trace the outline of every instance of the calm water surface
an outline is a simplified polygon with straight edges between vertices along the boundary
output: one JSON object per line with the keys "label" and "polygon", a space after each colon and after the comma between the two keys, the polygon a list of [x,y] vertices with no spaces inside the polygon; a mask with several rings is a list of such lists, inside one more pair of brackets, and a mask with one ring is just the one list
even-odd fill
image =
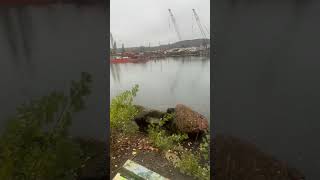
{"label": "calm water surface", "polygon": [[112,98],[123,91],[131,88],[135,84],[139,84],[139,91],[135,99],[135,103],[152,108],[161,110],[165,110],[169,107],[174,107],[177,103],[181,103],[191,107],[208,118],[210,120],[210,61],[208,57],[181,57],[177,58],[168,58],[149,61],[145,63],[135,64],[130,63],[126,64],[110,64],[110,94]]}

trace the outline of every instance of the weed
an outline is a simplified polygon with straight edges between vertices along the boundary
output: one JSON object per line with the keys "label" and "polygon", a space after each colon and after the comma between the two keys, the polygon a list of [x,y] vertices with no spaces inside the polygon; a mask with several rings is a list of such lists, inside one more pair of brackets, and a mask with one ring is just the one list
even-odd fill
{"label": "weed", "polygon": [[200,147],[199,149],[203,158],[206,160],[209,160],[209,147],[210,137],[209,135],[205,135],[207,136],[203,137],[202,144],[201,142]]}
{"label": "weed", "polygon": [[203,168],[200,164],[200,158],[199,156],[194,154],[189,151],[185,151],[181,156],[181,160],[179,161],[177,165],[181,172],[188,175],[193,176],[198,179],[203,180],[211,179],[210,178],[210,170],[208,165],[204,167]]}
{"label": "weed", "polygon": [[203,180],[211,179],[210,178],[210,169],[209,162],[203,165],[200,162],[202,158],[207,161],[209,160],[209,135],[206,135],[203,139],[201,145],[200,143],[199,151],[195,154],[190,151],[183,151],[181,156],[181,160],[178,162],[177,167],[179,168],[182,173],[193,176],[198,179]]}
{"label": "weed", "polygon": [[173,117],[174,119],[174,115],[170,114],[165,114],[163,118],[161,118],[159,124],[151,124],[148,129],[149,138],[150,138],[153,144],[157,147],[162,150],[167,150],[172,149],[178,142],[178,144],[182,141],[189,138],[188,137],[187,134],[171,134],[171,135],[165,130],[161,129],[164,124],[168,121],[172,120]]}
{"label": "weed", "polygon": [[130,90],[125,91],[114,98],[112,99],[110,107],[110,123],[111,131],[118,131],[126,133],[133,133],[137,131],[138,130],[138,126],[132,121],[134,117],[138,114],[138,110],[133,104],[133,99],[138,91],[138,85],[136,85]]}

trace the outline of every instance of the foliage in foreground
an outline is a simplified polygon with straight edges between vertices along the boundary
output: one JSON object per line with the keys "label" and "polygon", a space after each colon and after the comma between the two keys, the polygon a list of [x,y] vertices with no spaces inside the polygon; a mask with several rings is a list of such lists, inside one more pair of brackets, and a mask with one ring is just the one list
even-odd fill
{"label": "foliage in foreground", "polygon": [[209,163],[203,165],[202,166],[200,162],[202,158],[207,161],[209,160],[209,135],[207,135],[204,139],[203,137],[203,142],[200,144],[199,153],[195,154],[189,151],[185,151],[182,155],[180,160],[177,165],[181,172],[188,175],[191,175],[198,179],[203,180],[209,180],[210,178],[210,168]]}
{"label": "foliage in foreground", "polygon": [[203,139],[202,144],[201,142],[200,147],[199,149],[201,154],[204,159],[205,160],[209,160],[209,150],[210,136],[208,133]]}
{"label": "foliage in foreground", "polygon": [[210,179],[210,170],[209,165],[204,166],[204,167],[200,165],[200,157],[188,151],[187,151],[182,154],[181,159],[178,163],[177,165],[181,172],[188,175],[196,177],[197,179],[204,180]]}
{"label": "foliage in foreground", "polygon": [[8,125],[0,138],[0,179],[13,180],[23,180],[28,179],[37,180],[48,179],[46,180],[65,179],[76,179],[76,171],[80,168],[82,161],[81,157],[83,153],[79,145],[74,142],[68,135],[68,130],[71,124],[73,113],[78,112],[85,108],[84,103],[84,97],[90,94],[90,87],[91,79],[90,75],[86,73],[82,73],[80,82],[72,81],[70,92],[68,96],[60,92],[54,92],[28,104],[24,104],[17,109],[17,115],[10,120]]}
{"label": "foliage in foreground", "polygon": [[133,104],[133,99],[138,91],[138,85],[136,85],[130,90],[125,91],[114,98],[112,99],[110,107],[110,123],[111,131],[115,131],[119,132],[130,133],[136,132],[138,130],[138,126],[132,121],[134,117],[138,114],[138,110]]}
{"label": "foliage in foreground", "polygon": [[159,124],[153,124],[149,126],[148,130],[148,134],[150,139],[155,146],[160,149],[165,151],[166,150],[172,149],[174,146],[178,144],[182,141],[188,138],[189,137],[185,134],[175,134],[169,135],[167,131],[162,129],[163,125],[168,121],[172,120],[174,117],[175,116],[171,114],[167,114],[163,117],[165,118],[160,119],[160,120]]}

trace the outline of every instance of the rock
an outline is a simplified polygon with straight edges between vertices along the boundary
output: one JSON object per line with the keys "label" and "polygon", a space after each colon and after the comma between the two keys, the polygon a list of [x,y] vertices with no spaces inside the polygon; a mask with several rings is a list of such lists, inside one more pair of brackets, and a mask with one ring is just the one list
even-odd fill
{"label": "rock", "polygon": [[160,120],[159,118],[150,117],[146,117],[146,122],[149,124],[159,124]]}
{"label": "rock", "polygon": [[152,109],[151,110],[150,109],[147,115],[147,116],[157,118],[162,118],[163,117],[165,113],[161,111]]}
{"label": "rock", "polygon": [[151,123],[159,123],[161,117],[162,118],[164,116],[165,112],[160,111],[152,109],[148,109],[142,106],[136,105],[135,105],[139,110],[139,111],[138,115],[134,118],[135,121],[139,127],[141,131],[146,131],[146,130]]}
{"label": "rock", "polygon": [[173,122],[177,129],[178,130],[184,133],[199,133],[206,132],[208,129],[209,128],[208,121],[204,116],[194,111],[190,108],[186,106],[181,104],[177,104],[175,110],[175,118]]}
{"label": "rock", "polygon": [[135,107],[140,111],[142,111],[146,109],[144,106],[138,105],[132,105]]}
{"label": "rock", "polygon": [[157,110],[153,109],[149,109],[139,105],[135,105],[135,106],[139,111],[138,115],[135,117],[137,118],[150,117],[159,118],[159,119],[163,117],[165,113],[166,112],[164,112]]}
{"label": "rock", "polygon": [[168,111],[166,112],[170,114],[175,112],[175,108],[169,108],[166,110]]}

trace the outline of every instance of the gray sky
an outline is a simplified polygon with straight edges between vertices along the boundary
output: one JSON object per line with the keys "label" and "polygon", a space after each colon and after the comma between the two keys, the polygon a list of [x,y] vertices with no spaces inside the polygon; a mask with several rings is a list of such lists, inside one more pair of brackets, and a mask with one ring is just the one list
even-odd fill
{"label": "gray sky", "polygon": [[159,45],[159,40],[161,44],[166,44],[178,41],[178,39],[168,12],[169,7],[170,8],[176,19],[183,40],[199,38],[202,38],[202,36],[196,22],[191,9],[195,9],[200,18],[202,24],[210,31],[210,0],[110,0],[110,30],[114,38],[117,42],[117,46],[120,47],[123,42],[125,47],[142,46],[149,46],[149,41],[153,47],[154,46]]}

